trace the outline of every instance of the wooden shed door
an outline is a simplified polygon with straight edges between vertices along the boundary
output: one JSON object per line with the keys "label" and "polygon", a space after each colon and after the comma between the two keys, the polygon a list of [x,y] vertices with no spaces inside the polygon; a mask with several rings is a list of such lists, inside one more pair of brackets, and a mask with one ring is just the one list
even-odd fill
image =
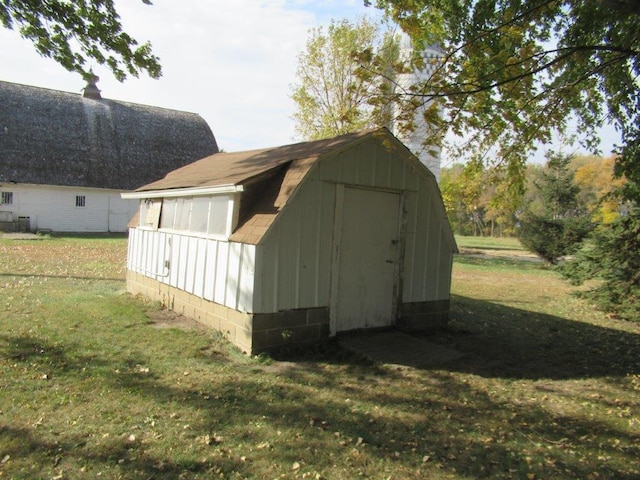
{"label": "wooden shed door", "polygon": [[336,250],[333,264],[332,291],[332,333],[362,328],[381,327],[391,325],[395,322],[396,306],[394,295],[397,278],[397,253],[399,226],[400,194],[339,186],[335,231],[335,242]]}

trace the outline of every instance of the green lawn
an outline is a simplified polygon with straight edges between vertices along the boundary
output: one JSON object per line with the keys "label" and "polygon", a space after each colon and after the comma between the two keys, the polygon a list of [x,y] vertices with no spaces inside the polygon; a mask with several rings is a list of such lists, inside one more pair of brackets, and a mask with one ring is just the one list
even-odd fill
{"label": "green lawn", "polygon": [[341,351],[332,344],[296,358],[250,358],[236,352],[214,333],[195,328],[168,328],[162,311],[124,292],[125,239],[119,238],[50,238],[39,241],[0,241],[0,478],[31,479],[150,479],[241,478],[264,479],[513,479],[640,479],[640,326],[605,317],[571,294],[571,289],[541,264],[501,258],[455,257],[451,327],[429,335],[428,340],[459,349],[465,357],[434,369],[371,365]]}

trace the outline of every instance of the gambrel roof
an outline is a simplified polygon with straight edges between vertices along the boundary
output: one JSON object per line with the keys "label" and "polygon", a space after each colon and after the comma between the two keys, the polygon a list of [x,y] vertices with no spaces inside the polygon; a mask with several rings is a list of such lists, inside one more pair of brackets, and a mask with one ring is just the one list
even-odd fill
{"label": "gambrel roof", "polygon": [[0,81],[0,182],[22,183],[132,190],[157,179],[177,168],[218,151],[214,136],[204,119],[197,114],[95,97]]}
{"label": "gambrel roof", "polygon": [[324,154],[336,153],[371,135],[388,131],[384,130],[366,130],[331,138],[305,142],[271,148],[231,153],[218,153],[192,163],[167,174],[165,178],[139,188],[137,192],[206,187],[243,186],[243,191],[240,212],[239,224],[229,240],[245,243],[257,244],[273,222],[296,188],[316,161]]}
{"label": "gambrel roof", "polygon": [[[432,173],[400,142],[385,128],[360,131],[331,138],[263,149],[231,153],[217,153],[180,168],[168,174],[162,179],[139,188],[135,192],[146,193],[153,196],[162,196],[163,191],[177,190],[210,189],[220,187],[242,187],[242,196],[239,223],[229,240],[257,245],[291,197],[300,183],[319,159],[336,155],[362,142],[375,141],[387,148],[394,149],[402,157],[409,161],[425,175],[433,177]],[[437,191],[437,185],[434,176],[433,185]],[[442,215],[446,222],[446,217],[442,207]]]}
{"label": "gambrel roof", "polygon": [[213,187],[231,185],[244,185],[272,170],[295,161],[316,159],[324,153],[333,152],[379,130],[365,130],[332,138],[298,143],[290,145],[231,153],[217,153],[204,158],[169,173],[162,179],[137,189],[139,191],[164,190],[168,189],[202,187]]}

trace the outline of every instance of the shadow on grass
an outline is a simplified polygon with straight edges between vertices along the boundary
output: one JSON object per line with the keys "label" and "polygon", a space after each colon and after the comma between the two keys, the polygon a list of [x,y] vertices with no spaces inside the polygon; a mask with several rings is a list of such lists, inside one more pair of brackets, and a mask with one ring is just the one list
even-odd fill
{"label": "shadow on grass", "polygon": [[[83,435],[64,433],[59,434],[59,438],[53,441],[43,439],[36,431],[28,428],[12,428],[0,424],[0,444],[6,459],[14,459],[35,454],[40,461],[29,469],[23,469],[18,478],[40,478],[41,472],[49,472],[52,478],[82,478],[92,473],[98,477],[103,476],[107,478],[151,478],[174,479],[197,478],[201,475],[218,473],[223,470],[213,462],[208,461],[180,460],[175,461],[170,458],[160,458],[145,454],[140,442],[126,438],[105,438],[98,443],[92,442]],[[66,474],[55,475],[57,471],[64,472],[70,458],[76,466],[77,470]],[[92,448],[86,448],[89,443],[93,443]]]}
{"label": "shadow on grass", "polygon": [[[31,368],[39,369],[49,378],[53,372],[57,375],[64,375],[75,374],[84,370],[89,366],[93,368],[99,368],[104,366],[105,362],[96,355],[79,354],[74,346],[56,344],[45,338],[28,335],[14,336],[3,334],[0,337],[0,359],[4,359],[21,364],[27,365]],[[67,352],[75,352],[70,356]]]}
{"label": "shadow on grass", "polygon": [[428,340],[454,349],[464,354],[462,359],[445,367],[449,369],[490,377],[536,379],[578,379],[607,376],[621,376],[640,373],[640,335],[550,315],[515,308],[495,303],[454,295],[451,304],[451,321],[449,327],[425,336]]}
{"label": "shadow on grass", "polygon": [[[481,478],[596,478],[637,479],[640,439],[615,425],[579,414],[554,412],[542,403],[500,400],[485,386],[471,383],[455,372],[507,379],[558,379],[637,374],[640,348],[637,335],[457,296],[452,301],[452,327],[427,338],[464,352],[463,359],[434,371],[390,368],[368,365],[330,345],[285,366],[221,361],[218,348],[180,352],[204,368],[201,378],[183,377],[182,370],[154,373],[154,359],[132,341],[134,333],[119,339],[126,346],[127,358],[106,357],[100,349],[88,356],[80,341],[63,345],[32,336],[0,337],[0,356],[25,367],[46,365],[53,379],[100,376],[98,389],[83,381],[84,395],[98,402],[106,390],[132,403],[147,402],[150,416],[159,418],[156,427],[137,417],[117,426],[123,433],[116,437],[95,434],[96,425],[88,425],[86,434],[80,430],[51,432],[46,423],[37,428],[22,428],[0,419],[0,451],[11,458],[4,468],[23,457],[36,471],[14,471],[15,477],[54,477],[58,470],[87,469],[83,478],[101,473],[109,478],[264,478],[312,476],[313,471],[322,472],[322,478]],[[155,439],[167,438],[169,447],[153,449]],[[201,439],[220,434],[222,441],[205,442]],[[181,413],[175,420],[167,414],[177,409]],[[151,373],[142,373],[140,365],[151,366]],[[130,428],[135,428],[135,439],[129,440]]]}
{"label": "shadow on grass", "polygon": [[[179,382],[136,371],[137,363],[154,364],[140,352],[129,352],[136,360],[87,358],[79,345],[53,345],[32,337],[4,338],[3,356],[26,365],[46,362],[54,378],[71,377],[87,365],[92,365],[85,374],[120,370],[118,376],[101,376],[99,399],[107,385],[115,396],[130,396],[132,402],[150,402],[149,416],[160,415],[157,426],[151,427],[141,419],[131,419],[120,427],[124,433],[118,436],[84,435],[77,430],[50,432],[46,424],[37,428],[18,428],[0,420],[0,442],[3,454],[13,459],[28,458],[35,471],[12,473],[51,476],[59,470],[84,469],[89,476],[99,472],[112,478],[207,478],[210,474],[225,478],[260,478],[267,473],[272,478],[292,472],[292,465],[300,464],[296,479],[304,473],[322,472],[322,478],[377,478],[393,474],[401,478],[429,478],[429,470],[463,478],[523,478],[526,472],[538,478],[587,478],[596,470],[601,478],[636,479],[635,472],[621,469],[638,462],[638,438],[584,416],[555,415],[541,405],[508,403],[444,370],[433,372],[372,367],[343,355],[334,359],[326,350],[319,355],[335,362],[331,369],[311,356],[283,370],[257,364],[239,364],[235,368],[213,369],[198,381]],[[170,450],[152,449],[155,438],[169,437]],[[599,442],[601,438],[616,439],[625,449]],[[202,438],[214,433],[223,439],[204,444]],[[168,413],[178,408],[180,412],[173,428]],[[129,428],[136,428],[136,438],[128,437]],[[603,465],[602,456],[618,460]],[[474,333],[457,334],[453,336],[470,338]],[[189,429],[181,427],[188,417]],[[89,425],[90,433],[100,426]],[[189,353],[197,359],[201,352]]]}

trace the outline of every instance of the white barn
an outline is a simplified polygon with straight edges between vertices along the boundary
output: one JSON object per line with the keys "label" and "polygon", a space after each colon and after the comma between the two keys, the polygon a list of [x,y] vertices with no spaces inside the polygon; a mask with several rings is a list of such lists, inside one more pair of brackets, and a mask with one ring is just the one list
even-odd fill
{"label": "white barn", "polygon": [[127,265],[127,289],[160,301],[167,307],[226,333],[230,341],[246,352],[253,353],[320,341],[343,331],[394,326],[406,329],[424,329],[445,323],[448,319],[452,258],[457,249],[434,175],[386,129],[376,129],[327,139],[262,150],[214,154],[172,172],[162,179],[122,196],[140,200],[140,213],[130,226]]}
{"label": "white barn", "polygon": [[102,98],[94,82],[89,82],[82,95],[0,81],[0,230],[75,232],[126,232],[128,222],[138,209],[138,202],[123,200],[119,194],[150,182],[181,166],[218,151],[215,139],[207,123],[196,114],[106,99]]}

